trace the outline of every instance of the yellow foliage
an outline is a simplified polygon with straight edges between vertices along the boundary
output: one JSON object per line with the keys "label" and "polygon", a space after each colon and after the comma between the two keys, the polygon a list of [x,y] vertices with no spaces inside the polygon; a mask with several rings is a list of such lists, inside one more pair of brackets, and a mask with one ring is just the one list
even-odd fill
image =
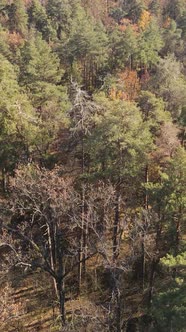
{"label": "yellow foliage", "polygon": [[139,19],[138,24],[139,28],[143,30],[147,29],[146,28],[149,24],[151,20],[151,15],[148,11],[144,10],[143,10]]}
{"label": "yellow foliage", "polygon": [[116,96],[116,88],[114,87],[112,87],[109,92],[109,95],[110,99],[114,100],[117,99]]}

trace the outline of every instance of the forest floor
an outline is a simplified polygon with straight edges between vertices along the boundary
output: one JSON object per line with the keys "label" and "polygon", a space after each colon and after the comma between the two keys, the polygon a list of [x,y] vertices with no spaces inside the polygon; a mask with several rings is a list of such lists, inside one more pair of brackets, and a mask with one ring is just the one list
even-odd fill
{"label": "forest floor", "polygon": [[[59,313],[52,280],[47,273],[39,271],[26,271],[20,268],[17,268],[8,273],[8,278],[0,277],[0,291],[1,295],[0,304],[0,332],[55,332],[60,331]],[[74,281],[67,280],[66,295],[66,316],[69,327],[67,331],[73,331],[84,332],[88,331],[97,332],[108,331],[102,325],[108,315],[111,296],[108,285],[106,281],[108,276],[104,274],[99,265],[99,259],[94,258],[89,261],[88,267],[86,283],[82,285],[82,293],[78,297],[73,275],[70,279]],[[137,282],[128,283],[126,279],[124,282],[125,290],[124,313],[123,317],[126,319],[136,318],[143,314],[143,305],[144,295],[141,291]]]}
{"label": "forest floor", "polygon": [[[45,273],[36,272],[34,273],[27,273],[21,275],[17,273],[2,284],[0,289],[4,303],[4,310],[1,308],[0,328],[0,332],[35,332],[39,331],[44,332],[55,332],[60,331],[59,325],[59,317],[57,304],[54,295],[54,291],[52,283]],[[104,321],[104,317],[107,313],[107,305],[109,297],[108,292],[99,294],[99,289],[86,293],[85,293],[78,297],[70,298],[70,293],[67,294],[66,311],[67,320],[73,328],[67,331],[77,331],[77,320],[79,323],[79,329],[78,331],[95,331],[95,324],[97,327],[96,331],[102,331],[101,325],[101,321]],[[127,307],[125,313],[126,319],[131,316],[134,318],[139,316],[139,305],[142,300],[142,294],[136,294],[136,288],[133,295],[131,291],[127,295]],[[100,303],[94,301],[98,294],[100,295]],[[131,308],[133,308],[132,315],[131,314]],[[86,326],[90,326],[88,330],[86,328]],[[105,301],[102,300],[105,295]]]}

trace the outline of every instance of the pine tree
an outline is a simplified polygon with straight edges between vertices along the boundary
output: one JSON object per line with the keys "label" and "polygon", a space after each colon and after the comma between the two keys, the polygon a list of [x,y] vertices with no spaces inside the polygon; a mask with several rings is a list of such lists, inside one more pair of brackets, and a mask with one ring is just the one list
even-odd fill
{"label": "pine tree", "polygon": [[59,82],[61,78],[62,72],[60,69],[60,62],[58,56],[55,54],[47,43],[47,42],[42,39],[41,35],[32,31],[30,34],[30,39],[25,44],[21,50],[21,62],[20,67],[21,65],[20,76],[20,85],[34,85],[36,82],[41,81],[53,84],[55,84]]}
{"label": "pine tree", "polygon": [[124,32],[117,28],[113,30],[109,37],[111,50],[110,59],[110,65],[111,69],[118,69],[125,68],[127,65],[130,69],[134,69],[135,65],[135,60],[138,48],[137,47],[137,36],[135,31],[129,25]]}
{"label": "pine tree", "polygon": [[152,79],[152,89],[166,102],[166,106],[167,110],[171,112],[172,116],[176,119],[180,115],[185,103],[186,98],[185,81],[184,75],[182,73],[182,66],[180,62],[176,60],[176,58],[172,55],[170,55],[160,60],[156,67],[156,72]]}
{"label": "pine tree", "polygon": [[6,173],[13,170],[17,162],[23,159],[28,159],[30,150],[33,147],[36,133],[36,117],[32,107],[28,99],[24,93],[22,93],[17,81],[17,77],[13,65],[1,55],[0,70],[1,74],[0,83],[0,92],[1,96],[0,105],[0,121],[1,125],[0,138],[1,151],[0,162],[3,178],[4,189],[6,189],[5,178]]}
{"label": "pine tree", "polygon": [[47,152],[50,144],[56,136],[58,131],[64,120],[64,111],[69,107],[69,103],[67,95],[66,88],[60,85],[61,77],[63,73],[58,56],[55,54],[45,40],[44,41],[39,33],[34,36],[34,32],[29,41],[25,43],[24,47],[21,50],[20,74],[19,79],[20,85],[24,87],[28,94],[33,106],[36,110],[39,116],[38,125],[40,129],[38,133],[37,140],[38,149],[40,152],[41,159],[47,156]]}
{"label": "pine tree", "polygon": [[28,23],[30,28],[34,28],[38,31],[42,33],[43,38],[48,41],[52,38],[56,37],[55,36],[55,30],[53,30],[49,19],[47,15],[45,7],[43,6],[39,0],[32,0],[31,5],[28,10],[28,15],[29,19]]}
{"label": "pine tree", "polygon": [[79,83],[83,84],[85,89],[90,90],[94,89],[97,85],[97,79],[99,72],[106,66],[108,56],[107,51],[107,46],[108,40],[104,28],[102,24],[95,24],[91,17],[87,17],[85,12],[83,8],[77,3],[75,7],[71,22],[70,32],[66,31],[66,39],[59,44],[58,50],[61,60],[69,69],[68,74],[72,75],[74,80],[80,80]]}
{"label": "pine tree", "polygon": [[163,46],[163,42],[160,29],[159,28],[156,21],[152,20],[148,26],[146,28],[141,34],[139,39],[138,40],[138,49],[137,60],[140,65],[140,66],[148,68],[157,63],[159,59],[159,52]]}
{"label": "pine tree", "polygon": [[23,0],[15,0],[14,2],[9,5],[8,5],[7,9],[8,11],[9,23],[8,21],[10,32],[17,32],[24,36],[26,35],[28,28],[27,29],[28,21],[28,16],[26,10],[25,5]]}

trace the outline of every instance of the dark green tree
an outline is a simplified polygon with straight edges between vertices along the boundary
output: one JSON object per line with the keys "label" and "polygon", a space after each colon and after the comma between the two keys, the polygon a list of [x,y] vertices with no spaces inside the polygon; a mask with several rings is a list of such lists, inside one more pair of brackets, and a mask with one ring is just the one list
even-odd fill
{"label": "dark green tree", "polygon": [[69,34],[71,28],[71,24],[73,16],[74,8],[72,6],[72,2],[68,0],[52,0],[47,2],[46,7],[47,14],[51,22],[52,26],[55,30],[58,38],[60,40]]}
{"label": "dark green tree", "polygon": [[111,49],[110,53],[110,67],[113,69],[120,69],[124,68],[128,65],[132,70],[135,66],[136,61],[136,55],[138,51],[138,43],[137,36],[133,29],[129,26],[124,32],[117,28],[117,27],[113,30],[109,36],[110,48]]}
{"label": "dark green tree", "polygon": [[142,0],[123,0],[122,2],[122,6],[123,10],[126,14],[126,16],[133,20],[134,23],[137,23],[138,19],[139,19],[141,14],[144,9],[146,9],[145,2]]}
{"label": "dark green tree", "polygon": [[177,22],[182,16],[186,10],[186,5],[184,0],[172,0],[173,1],[169,1],[168,5],[165,8],[165,14],[169,16]]}
{"label": "dark green tree", "polygon": [[[152,303],[152,313],[153,317],[152,332],[162,332],[166,330],[174,330],[180,332],[184,332],[185,328],[186,301],[185,292],[186,294],[185,280],[185,276],[184,271],[186,264],[186,255],[184,251],[175,257],[170,254],[161,259],[161,263],[164,268],[164,272],[166,276],[167,281],[164,286],[155,297]],[[176,270],[176,275],[174,274]]]}
{"label": "dark green tree", "polygon": [[99,80],[99,74],[103,67],[104,68],[107,62],[108,55],[108,51],[107,44],[108,42],[104,27],[101,23],[95,23],[92,18],[87,16],[85,10],[77,3],[75,7],[71,22],[70,32],[67,35],[66,39],[60,43],[59,42],[58,52],[62,61],[68,69],[68,76],[72,75],[73,79],[79,81],[79,83],[83,84],[86,90],[91,90],[98,86]]}
{"label": "dark green tree", "polygon": [[142,114],[144,121],[149,121],[150,126],[154,129],[155,129],[155,132],[159,129],[160,125],[166,122],[171,120],[171,117],[169,112],[165,111],[165,104],[162,98],[157,98],[154,94],[149,91],[141,91],[141,93],[138,99],[138,104],[142,112]]}
{"label": "dark green tree", "polygon": [[[143,121],[141,114],[135,104],[122,101],[111,101],[102,95],[96,98],[98,104],[102,105],[102,107],[106,110],[99,115],[95,115],[95,128],[90,137],[88,144],[89,153],[92,166],[91,170],[94,176],[102,178],[106,181],[110,180],[116,189],[116,199],[114,212],[113,233],[113,261],[117,258],[119,251],[119,244],[118,239],[120,220],[121,206],[120,208],[121,201],[125,200],[127,205],[132,206],[139,203],[133,201],[132,196],[136,189],[141,186],[141,181],[145,181],[143,175],[147,160],[148,153],[152,146],[152,142],[148,124]],[[132,183],[132,191],[130,192],[129,188]],[[125,196],[127,187],[127,197]],[[139,199],[143,200],[143,196]]]}
{"label": "dark green tree", "polygon": [[13,65],[1,55],[0,70],[1,75],[0,82],[1,99],[0,102],[0,124],[1,122],[0,139],[1,150],[0,162],[3,178],[4,189],[6,189],[5,178],[6,173],[12,171],[17,163],[22,160],[28,160],[31,151],[33,147],[36,133],[36,117],[33,109],[26,95],[21,90],[17,82],[17,77]]}
{"label": "dark green tree", "polygon": [[29,20],[28,19],[29,27],[32,28],[34,27],[37,31],[41,32],[44,39],[48,41],[52,38],[56,37],[55,36],[55,30],[53,29],[52,28],[50,21],[47,15],[45,7],[43,6],[39,0],[32,0],[31,5],[28,10],[28,14]]}
{"label": "dark green tree", "polygon": [[38,115],[38,124],[39,128],[37,144],[39,154],[47,156],[47,151],[51,142],[57,134],[58,130],[62,124],[64,119],[64,111],[69,107],[68,96],[67,98],[66,88],[60,85],[60,82],[63,71],[61,68],[59,58],[52,50],[45,40],[43,40],[40,34],[33,34],[28,42],[27,41],[21,51],[20,75],[19,78],[20,85],[24,87],[31,100],[33,106],[36,110]]}
{"label": "dark green tree", "polygon": [[60,69],[60,62],[58,57],[52,50],[45,40],[43,40],[40,34],[32,30],[30,34],[29,41],[25,42],[25,44],[21,50],[20,76],[19,80],[21,85],[27,86],[34,85],[36,81],[41,81],[53,84],[57,84],[60,80],[62,75],[62,71]]}
{"label": "dark green tree", "polygon": [[180,53],[183,49],[182,30],[178,28],[176,22],[173,20],[171,20],[170,25],[169,27],[164,29],[163,32],[164,47],[163,48],[161,51],[161,52],[163,55],[167,55],[171,53],[180,54]]}
{"label": "dark green tree", "polygon": [[150,67],[158,62],[159,58],[159,53],[161,49],[163,46],[163,42],[162,38],[161,31],[156,21],[153,19],[147,27],[141,34],[139,39],[138,40],[138,52],[137,56],[138,62],[142,67]]}
{"label": "dark green tree", "polygon": [[26,10],[25,5],[23,0],[15,0],[14,2],[10,3],[7,7],[9,21],[8,22],[9,30],[12,32],[17,32],[24,36],[26,35],[28,28],[28,16]]}

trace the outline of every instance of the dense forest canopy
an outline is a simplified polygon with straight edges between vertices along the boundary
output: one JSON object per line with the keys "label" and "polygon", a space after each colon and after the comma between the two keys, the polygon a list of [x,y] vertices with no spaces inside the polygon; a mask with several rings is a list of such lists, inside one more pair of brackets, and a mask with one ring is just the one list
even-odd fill
{"label": "dense forest canopy", "polygon": [[185,332],[186,303],[185,274],[186,256],[185,214],[186,208],[186,154],[185,150],[186,100],[186,0],[0,0],[0,211],[0,287],[2,294],[0,298],[0,332],[17,331],[158,332]]}

